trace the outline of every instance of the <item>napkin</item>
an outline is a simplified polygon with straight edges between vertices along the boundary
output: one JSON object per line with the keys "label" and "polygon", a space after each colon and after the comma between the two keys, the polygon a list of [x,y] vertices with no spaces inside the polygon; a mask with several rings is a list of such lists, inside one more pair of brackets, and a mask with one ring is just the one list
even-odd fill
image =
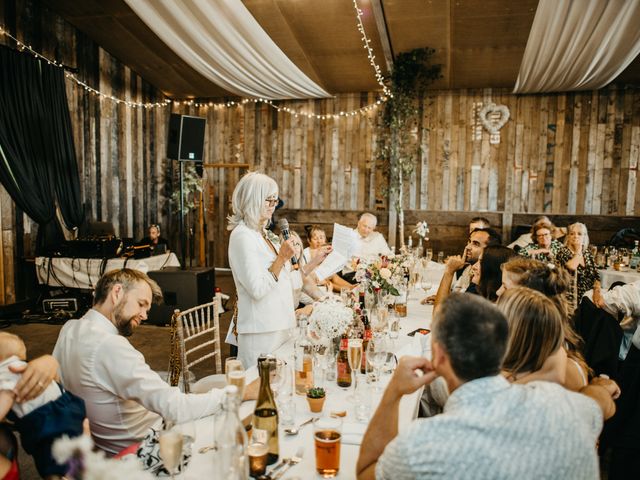
{"label": "napkin", "polygon": [[350,445],[361,445],[363,437],[367,427],[367,424],[362,423],[350,422],[344,422],[342,426],[342,443]]}

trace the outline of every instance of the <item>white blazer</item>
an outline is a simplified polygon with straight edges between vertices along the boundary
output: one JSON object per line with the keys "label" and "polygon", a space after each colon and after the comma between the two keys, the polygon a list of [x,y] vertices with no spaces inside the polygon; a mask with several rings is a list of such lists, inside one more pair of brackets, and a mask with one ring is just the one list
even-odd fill
{"label": "white blazer", "polygon": [[276,258],[276,254],[269,247],[259,232],[248,227],[244,223],[240,223],[231,231],[228,253],[229,261],[238,295],[238,305],[237,330],[239,334],[272,332],[295,327],[296,322],[291,279],[290,262],[282,268],[277,283],[268,270]]}

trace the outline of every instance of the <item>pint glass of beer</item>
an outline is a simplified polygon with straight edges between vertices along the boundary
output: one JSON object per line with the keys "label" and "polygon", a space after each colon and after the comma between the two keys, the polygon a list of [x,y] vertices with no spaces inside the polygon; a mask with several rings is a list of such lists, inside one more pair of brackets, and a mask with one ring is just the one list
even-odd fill
{"label": "pint glass of beer", "polygon": [[314,424],[314,433],[316,464],[317,472],[325,478],[335,477],[339,473],[340,461],[341,435],[342,420],[338,418],[320,418]]}

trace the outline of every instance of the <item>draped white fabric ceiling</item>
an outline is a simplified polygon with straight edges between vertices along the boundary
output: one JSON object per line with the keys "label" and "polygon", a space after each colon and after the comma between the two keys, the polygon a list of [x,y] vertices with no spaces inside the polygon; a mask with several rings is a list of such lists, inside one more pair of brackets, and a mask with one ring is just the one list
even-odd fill
{"label": "draped white fabric ceiling", "polygon": [[514,93],[525,93],[596,89],[601,88],[615,79],[635,58],[640,52],[640,0],[540,0],[522,61]]}
{"label": "draped white fabric ceiling", "polygon": [[198,72],[218,85],[240,96],[273,99],[330,97],[329,93],[312,81],[284,54],[259,25],[240,0],[126,0],[127,4],[161,40]]}

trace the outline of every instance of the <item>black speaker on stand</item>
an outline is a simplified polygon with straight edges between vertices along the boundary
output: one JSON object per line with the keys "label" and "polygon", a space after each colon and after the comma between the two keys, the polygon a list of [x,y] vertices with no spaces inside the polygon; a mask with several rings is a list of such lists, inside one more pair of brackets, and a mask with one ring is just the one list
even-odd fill
{"label": "black speaker on stand", "polygon": [[203,159],[204,139],[206,124],[206,119],[202,117],[175,114],[171,114],[169,124],[169,130],[167,148],[167,158],[180,161],[180,232],[181,254],[181,262],[182,268],[186,268],[186,244],[184,218],[184,162],[189,161],[202,163]]}

